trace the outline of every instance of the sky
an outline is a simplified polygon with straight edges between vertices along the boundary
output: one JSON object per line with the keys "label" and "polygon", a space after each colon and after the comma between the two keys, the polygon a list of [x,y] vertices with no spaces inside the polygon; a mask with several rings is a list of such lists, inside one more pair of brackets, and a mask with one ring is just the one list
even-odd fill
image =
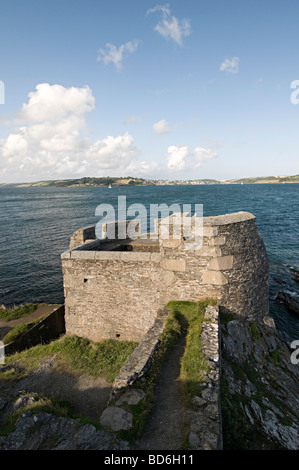
{"label": "sky", "polygon": [[125,176],[177,180],[210,178],[219,180],[254,176],[298,174],[299,150],[299,30],[298,26],[299,2],[294,0],[173,0],[165,3],[158,0],[25,0],[0,1],[0,183],[15,183],[94,176]]}

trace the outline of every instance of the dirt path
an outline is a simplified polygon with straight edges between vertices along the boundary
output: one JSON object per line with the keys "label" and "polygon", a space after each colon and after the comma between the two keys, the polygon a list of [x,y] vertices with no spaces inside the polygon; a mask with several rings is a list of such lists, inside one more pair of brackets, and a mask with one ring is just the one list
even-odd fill
{"label": "dirt path", "polygon": [[185,346],[185,339],[186,334],[184,333],[173,350],[163,366],[157,383],[154,412],[147,425],[143,437],[136,443],[137,449],[148,450],[176,450],[180,449],[186,438],[186,423],[188,418],[188,414],[183,404],[180,396],[178,379],[180,368],[180,359],[183,354]]}

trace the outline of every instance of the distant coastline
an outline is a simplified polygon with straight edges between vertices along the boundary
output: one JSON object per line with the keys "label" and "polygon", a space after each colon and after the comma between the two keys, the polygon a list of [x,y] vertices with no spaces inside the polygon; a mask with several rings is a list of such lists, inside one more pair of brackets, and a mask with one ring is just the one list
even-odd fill
{"label": "distant coastline", "polygon": [[299,174],[292,176],[275,176],[253,177],[234,179],[221,180],[207,179],[179,180],[148,179],[133,177],[86,177],[73,179],[53,180],[11,184],[0,184],[0,187],[12,187],[16,188],[39,187],[83,187],[136,186],[151,186],[174,185],[193,185],[234,184],[261,184],[294,183],[299,183]]}

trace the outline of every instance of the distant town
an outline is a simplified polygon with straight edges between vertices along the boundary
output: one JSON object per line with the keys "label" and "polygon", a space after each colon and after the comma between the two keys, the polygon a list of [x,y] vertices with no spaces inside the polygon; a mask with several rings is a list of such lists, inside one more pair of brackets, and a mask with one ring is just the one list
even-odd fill
{"label": "distant town", "polygon": [[299,183],[299,175],[295,175],[293,176],[274,176],[252,177],[237,179],[220,180],[208,179],[180,180],[147,179],[134,177],[85,177],[73,179],[55,180],[32,182],[13,184],[0,184],[0,187],[82,187],[91,186],[89,187],[105,186],[109,187],[118,186],[147,186],[154,185],[158,186],[165,185],[202,185],[225,184],[256,184]]}

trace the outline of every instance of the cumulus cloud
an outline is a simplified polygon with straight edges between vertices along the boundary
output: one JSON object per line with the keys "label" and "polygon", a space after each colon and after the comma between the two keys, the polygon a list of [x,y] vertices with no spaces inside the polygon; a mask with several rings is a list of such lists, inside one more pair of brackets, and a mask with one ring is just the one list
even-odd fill
{"label": "cumulus cloud", "polygon": [[93,142],[86,136],[88,129],[85,119],[86,114],[94,109],[95,101],[91,91],[88,87],[82,88],[65,88],[60,85],[50,85],[46,83],[37,85],[36,90],[30,93],[28,101],[24,103],[20,111],[17,115],[17,127],[4,139],[0,143],[0,154],[1,164],[0,175],[3,182],[15,182],[64,177],[67,178],[85,175],[102,175],[105,171],[116,170],[118,174],[126,173],[127,168],[134,162],[142,166],[138,160],[140,152],[135,145],[133,137],[128,133],[114,137],[108,136]]}
{"label": "cumulus cloud", "polygon": [[113,63],[118,71],[120,71],[122,67],[122,63],[124,58],[126,54],[130,54],[135,52],[140,44],[139,40],[135,39],[124,44],[118,47],[110,43],[106,43],[106,50],[102,49],[99,50],[98,53],[97,61],[102,61],[106,65],[110,63]]}
{"label": "cumulus cloud", "polygon": [[170,130],[170,129],[166,120],[164,118],[153,125],[153,131],[157,134],[164,134],[169,132]]}
{"label": "cumulus cloud", "polygon": [[170,39],[179,45],[182,46],[183,42],[183,38],[188,36],[191,34],[191,30],[190,21],[186,19],[178,20],[175,16],[171,16],[171,13],[169,4],[165,4],[163,5],[158,5],[153,8],[147,10],[146,15],[152,14],[160,11],[161,16],[159,22],[153,29],[166,39]]}
{"label": "cumulus cloud", "polygon": [[196,169],[202,166],[203,163],[216,157],[218,153],[214,150],[209,148],[205,148],[198,146],[193,149],[188,146],[184,145],[177,146],[173,145],[168,147],[168,151],[166,156],[168,169],[172,171],[181,171],[189,169]]}
{"label": "cumulus cloud", "polygon": [[231,73],[238,73],[239,71],[239,61],[240,61],[239,57],[234,57],[230,59],[225,59],[223,63],[220,66],[220,71],[225,71]]}
{"label": "cumulus cloud", "polygon": [[58,120],[66,118],[71,115],[79,117],[84,116],[87,112],[92,111],[95,107],[95,101],[90,88],[89,87],[81,88],[66,88],[60,85],[51,85],[47,83],[43,83],[36,86],[36,91],[28,93],[29,99],[27,103],[24,103],[20,111],[17,116],[17,121],[30,122],[34,122],[49,121],[54,122]]}

